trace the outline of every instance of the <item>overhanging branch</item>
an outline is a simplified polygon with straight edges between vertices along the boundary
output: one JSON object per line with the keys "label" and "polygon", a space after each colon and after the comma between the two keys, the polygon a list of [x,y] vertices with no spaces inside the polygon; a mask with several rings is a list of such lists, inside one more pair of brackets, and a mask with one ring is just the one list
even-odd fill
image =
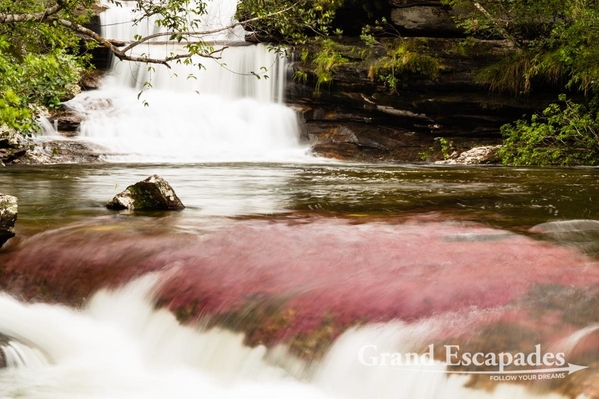
{"label": "overhanging branch", "polygon": [[521,48],[519,41],[513,36],[502,26],[501,22],[492,16],[490,12],[485,9],[479,2],[475,1],[473,4],[477,10],[479,10],[484,16],[488,18],[502,36],[512,44],[515,48]]}
{"label": "overhanging branch", "polygon": [[223,27],[211,30],[203,31],[173,32],[161,32],[145,36],[125,47],[122,51],[126,52],[139,45],[156,38],[176,35],[184,37],[202,37],[218,33],[232,29],[238,26],[244,26],[253,22],[274,17],[289,11],[295,7],[299,2],[299,1],[286,8],[266,15],[245,20]]}
{"label": "overhanging branch", "polygon": [[257,21],[275,17],[291,10],[299,4],[299,0],[293,4],[281,10],[262,16],[249,19],[231,24],[225,27],[204,31],[174,32],[164,32],[145,36],[129,44],[122,49],[123,41],[106,38],[90,29],[82,25],[67,19],[56,16],[57,13],[65,8],[64,0],[57,0],[55,5],[42,12],[17,14],[0,13],[0,23],[17,23],[30,22],[57,23],[76,32],[106,48],[121,60],[158,64],[162,64],[170,68],[169,62],[192,57],[195,55],[202,57],[218,59],[226,47],[211,51],[204,53],[194,51],[183,54],[178,54],[172,55],[162,58],[151,58],[144,56],[138,56],[126,54],[137,46],[159,37],[170,37],[174,35],[181,37],[203,37],[232,29],[238,26],[243,26]]}
{"label": "overhanging branch", "polygon": [[15,14],[7,13],[0,13],[0,23],[18,23],[34,21],[41,22],[45,21],[49,17],[59,12],[63,8],[64,4],[62,1],[58,1],[56,5],[48,8],[42,12],[34,13]]}

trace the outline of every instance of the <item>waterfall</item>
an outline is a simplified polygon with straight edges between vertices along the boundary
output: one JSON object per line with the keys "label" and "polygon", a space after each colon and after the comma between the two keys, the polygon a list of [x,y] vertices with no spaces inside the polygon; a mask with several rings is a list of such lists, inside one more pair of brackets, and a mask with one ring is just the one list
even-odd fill
{"label": "waterfall", "polygon": [[18,367],[40,367],[48,364],[47,360],[41,352],[36,348],[32,348],[19,342],[13,341],[9,341],[7,344],[0,346],[0,350],[2,353],[7,367],[11,368]]}
{"label": "waterfall", "polygon": [[[286,74],[286,57],[263,44],[250,46],[244,41],[245,31],[238,26],[201,38],[210,42],[217,53],[218,59],[194,57],[194,63],[201,63],[202,67],[172,62],[170,67],[114,60],[109,75],[105,79],[101,90],[83,93],[65,105],[85,117],[80,128],[80,137],[106,147],[109,152],[108,160],[154,162],[267,161],[298,161],[306,158],[306,150],[299,142],[299,129],[295,112],[282,104]],[[135,18],[134,9],[125,2],[123,6],[110,8],[101,15],[104,37],[130,42],[137,35],[146,35],[159,32],[152,19],[134,25],[131,21]],[[237,1],[233,0],[215,0],[207,2],[207,12],[200,28],[207,31],[233,24]],[[174,53],[181,54],[184,50],[182,45],[157,38],[133,49],[135,55],[147,54],[154,59]]]}

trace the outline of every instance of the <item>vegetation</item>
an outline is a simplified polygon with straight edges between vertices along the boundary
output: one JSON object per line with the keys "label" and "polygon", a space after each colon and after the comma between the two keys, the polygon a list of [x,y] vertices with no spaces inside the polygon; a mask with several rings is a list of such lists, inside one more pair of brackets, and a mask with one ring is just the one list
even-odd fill
{"label": "vegetation", "polygon": [[[69,98],[77,92],[80,73],[86,66],[87,57],[73,55],[79,52],[79,41],[75,32],[59,24],[55,25],[51,23],[41,24],[25,16],[38,16],[46,9],[42,2],[32,0],[17,2],[10,0],[0,0],[0,34],[0,126],[1,130],[13,129],[26,134],[34,132],[37,128],[32,117],[40,111],[40,107],[54,108],[63,100]],[[88,15],[66,7],[63,11],[53,15],[68,16],[73,21],[84,22]],[[90,2],[81,1],[80,6],[89,6]],[[18,17],[24,17],[20,22]]]}
{"label": "vegetation", "polygon": [[[331,84],[336,69],[346,64],[360,64],[359,69],[363,68],[365,63],[369,73],[369,79],[381,82],[393,93],[397,93],[398,86],[408,75],[418,75],[436,79],[443,67],[439,60],[427,54],[427,47],[424,39],[403,38],[397,31],[391,29],[386,31],[390,26],[384,19],[374,27],[365,26],[360,37],[364,45],[344,44],[343,40],[339,41],[334,40],[332,36],[311,38],[301,55],[301,61],[312,66],[316,79],[315,95],[319,94],[322,86]],[[300,70],[295,73],[294,78],[297,82],[308,82],[308,73]],[[340,32],[332,32],[339,36]]]}
{"label": "vegetation", "polygon": [[443,0],[444,3],[465,11],[458,18],[458,24],[473,36],[503,38],[513,46],[514,51],[510,58],[493,67],[494,72],[487,71],[485,80],[495,88],[522,93],[530,92],[534,86],[530,83],[535,77],[540,82],[564,82],[568,87],[588,92],[593,90],[599,75],[599,67],[595,61],[599,55],[599,48],[595,45],[599,37],[599,31],[595,28],[599,22],[599,3],[595,1],[573,0],[562,1],[554,0],[513,1],[497,0]]}
{"label": "vegetation", "polygon": [[435,58],[426,54],[426,46],[423,40],[417,41],[404,38],[384,19],[380,21],[377,21],[375,26],[366,25],[362,30],[361,39],[371,51],[378,48],[383,50],[385,56],[379,57],[372,51],[365,57],[370,64],[369,77],[381,81],[392,92],[397,93],[397,87],[406,74],[422,75],[433,79],[437,78],[443,65]]}
{"label": "vegetation", "polygon": [[521,120],[512,125],[503,126],[502,131],[505,137],[504,144],[499,153],[503,160],[504,164],[517,165],[560,165],[564,166],[587,165],[599,165],[599,102],[596,98],[587,105],[578,104],[568,99],[565,95],[561,95],[558,103],[552,104],[539,115],[534,115],[530,121]]}
{"label": "vegetation", "polygon": [[[301,0],[293,2],[286,0],[245,0],[239,3],[237,10],[237,18],[241,21],[248,21],[242,24],[249,30],[255,33],[258,37],[274,39],[291,44],[305,43],[310,36],[325,36],[330,33],[336,10],[343,4],[344,0]],[[290,12],[279,12],[286,9]],[[276,14],[276,18],[271,17]]]}
{"label": "vegetation", "polygon": [[[312,56],[312,61],[315,66],[316,80],[316,88],[315,93],[318,94],[323,84],[329,85],[333,79],[333,69],[348,62],[348,59],[342,56],[340,52],[336,50],[336,43],[330,39],[319,40],[319,43],[321,50]],[[306,53],[302,57],[307,58]]]}
{"label": "vegetation", "polygon": [[436,157],[434,156],[442,156],[446,160],[450,158],[452,154],[455,150],[453,142],[443,137],[435,137],[435,146],[431,146],[426,150],[421,151],[417,154],[422,161],[430,161]]}
{"label": "vegetation", "polygon": [[533,0],[524,2],[500,0],[442,0],[446,4],[464,11],[457,19],[460,26],[473,36],[503,38],[511,44],[513,51],[509,56],[479,73],[479,82],[488,85],[491,90],[508,92],[518,95],[528,94],[538,86],[548,85],[582,93],[587,97],[586,104],[577,104],[563,96],[540,115],[533,116],[530,121],[522,120],[512,125],[504,126],[505,146],[502,152],[504,164],[544,165],[552,164],[561,165],[597,164],[597,154],[596,121],[597,101],[587,101],[596,96],[599,79],[599,48],[596,44],[599,38],[599,2],[592,0]]}
{"label": "vegetation", "polygon": [[[88,65],[87,49],[97,46],[105,47],[121,60],[165,65],[169,68],[172,62],[192,64],[201,67],[199,58],[219,58],[223,50],[214,48],[203,40],[206,35],[241,25],[265,35],[284,38],[290,43],[302,42],[310,34],[326,35],[335,12],[343,0],[246,0],[238,7],[240,22],[208,32],[202,29],[202,21],[206,14],[206,0],[171,0],[164,2],[145,0],[128,1],[126,5],[133,6],[137,16],[134,21],[139,23],[150,18],[162,28],[162,32],[133,37],[126,42],[105,38],[84,26],[91,16],[96,0],[0,0],[0,131],[11,129],[27,134],[36,131],[34,118],[44,107],[51,108],[57,107],[60,102],[73,96],[77,91],[80,74]],[[152,58],[148,55],[134,50],[151,39],[161,39],[166,40],[175,40],[183,45],[184,52],[168,54],[161,58]],[[116,6],[123,6],[125,1],[109,0]]]}

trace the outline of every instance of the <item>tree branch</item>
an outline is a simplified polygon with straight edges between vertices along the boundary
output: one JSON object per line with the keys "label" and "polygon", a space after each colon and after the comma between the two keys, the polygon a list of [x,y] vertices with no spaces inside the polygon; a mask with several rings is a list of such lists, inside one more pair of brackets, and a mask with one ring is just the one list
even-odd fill
{"label": "tree branch", "polygon": [[501,24],[497,19],[492,16],[490,12],[489,12],[478,2],[474,0],[473,4],[483,15],[489,19],[496,28],[501,35],[512,44],[515,48],[521,48],[520,44]]}
{"label": "tree branch", "polygon": [[50,16],[55,14],[65,7],[63,1],[57,1],[57,4],[44,10],[43,12],[36,13],[14,14],[4,13],[0,13],[0,23],[15,23],[35,21],[39,22],[44,21]]}
{"label": "tree branch", "polygon": [[52,21],[56,21],[64,26],[88,37],[111,51],[115,56],[121,60],[158,64],[164,65],[170,69],[170,62],[191,57],[195,55],[207,58],[220,58],[217,54],[221,53],[228,47],[224,47],[220,49],[214,50],[206,54],[192,53],[172,55],[164,58],[152,58],[141,56],[128,55],[125,50],[118,47],[122,42],[114,40],[110,40],[103,37],[90,29],[69,20],[58,18],[51,18]]}
{"label": "tree branch", "polygon": [[210,35],[231,29],[237,26],[244,26],[253,22],[277,16],[293,9],[299,2],[299,0],[293,4],[281,10],[262,16],[253,18],[232,24],[228,26],[216,29],[204,31],[176,32],[166,32],[149,35],[131,43],[124,48],[118,48],[123,45],[123,41],[106,38],[88,28],[75,22],[54,15],[65,8],[64,0],[56,0],[56,5],[48,8],[42,12],[36,13],[14,14],[0,13],[0,23],[15,23],[35,21],[38,22],[55,22],[76,32],[85,36],[111,51],[115,56],[121,60],[158,64],[162,64],[170,68],[169,62],[192,57],[196,55],[207,58],[221,58],[218,54],[223,52],[226,47],[208,52],[204,54],[193,52],[168,56],[163,58],[151,58],[143,56],[128,55],[127,52],[140,45],[158,37],[177,35],[188,37],[196,36],[199,37]]}
{"label": "tree branch", "polygon": [[284,9],[259,17],[252,18],[223,27],[212,30],[204,31],[174,32],[164,32],[148,35],[130,44],[121,51],[126,52],[137,46],[155,38],[175,35],[179,35],[188,37],[192,36],[196,36],[200,37],[218,33],[232,29],[238,26],[244,26],[253,22],[273,17],[289,11],[295,7],[299,2],[298,0],[297,2]]}

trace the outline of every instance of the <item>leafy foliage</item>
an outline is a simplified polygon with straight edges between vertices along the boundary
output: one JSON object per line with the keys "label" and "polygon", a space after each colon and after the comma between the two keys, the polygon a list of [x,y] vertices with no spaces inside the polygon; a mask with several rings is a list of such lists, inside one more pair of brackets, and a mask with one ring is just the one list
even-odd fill
{"label": "leafy foliage", "polygon": [[519,165],[599,165],[598,115],[597,84],[599,80],[599,45],[599,2],[595,0],[532,0],[524,1],[502,0],[441,0],[446,4],[462,11],[457,18],[459,24],[472,36],[504,38],[512,44],[513,52],[497,63],[483,70],[478,77],[479,82],[488,85],[491,90],[510,92],[517,95],[527,94],[540,85],[548,84],[562,88],[580,92],[593,100],[585,104],[576,103],[562,95],[557,103],[552,104],[539,115],[535,115],[529,120],[521,120],[503,127],[504,146],[500,153],[504,163]]}
{"label": "leafy foliage", "polygon": [[330,39],[320,40],[321,44],[321,50],[314,55],[312,61],[315,66],[315,71],[317,79],[316,86],[316,93],[318,94],[322,85],[325,84],[330,84],[333,79],[333,69],[348,62],[348,60],[344,57],[335,49],[336,43]]}
{"label": "leafy foliage", "polygon": [[[60,25],[41,23],[34,21],[0,24],[0,129],[13,129],[29,135],[38,129],[34,118],[41,107],[56,108],[60,102],[73,96],[79,89],[77,84],[88,57],[75,55],[79,50],[80,41],[75,32]],[[43,12],[46,8],[46,2],[35,0],[29,0],[17,2],[0,0],[0,13],[22,14]],[[86,21],[87,14],[75,6],[81,7],[91,5],[92,1],[78,1],[65,8],[59,15],[80,22]]]}
{"label": "leafy foliage", "polygon": [[[299,0],[295,1],[283,0],[245,0],[239,3],[237,11],[237,18],[241,21],[262,18],[245,25],[247,29],[256,33],[259,37],[276,38],[291,44],[298,44],[305,43],[310,36],[327,36],[330,32],[330,28],[335,16],[335,11],[343,4],[343,0]],[[292,10],[291,12],[285,12],[278,15],[274,18],[263,18],[271,14],[287,9]]]}
{"label": "leafy foliage", "polygon": [[541,115],[534,115],[530,122],[521,120],[512,125],[503,125],[504,144],[499,153],[505,165],[560,165],[564,166],[585,165],[599,165],[599,99],[596,98],[587,105],[579,104],[567,99],[565,95],[560,95],[559,102],[552,104],[543,111]]}
{"label": "leafy foliage", "polygon": [[501,60],[484,68],[478,72],[475,78],[478,83],[484,85],[488,86],[491,91],[510,93],[514,95],[524,95],[530,93],[535,84],[542,84],[546,83],[556,85],[564,81],[566,74],[566,70],[562,64],[555,61],[556,53],[540,53],[534,56],[527,52],[514,52],[504,56]]}
{"label": "leafy foliage", "polygon": [[390,91],[396,93],[398,85],[407,74],[420,75],[436,79],[443,67],[439,60],[425,53],[426,47],[423,41],[418,41],[411,39],[403,38],[383,19],[373,27],[368,25],[363,28],[361,36],[362,41],[371,49],[382,48],[386,55],[380,57],[372,52],[363,54],[364,58],[371,63],[369,75],[371,79],[377,79],[383,82]]}
{"label": "leafy foliage", "polygon": [[459,11],[457,22],[467,33],[479,37],[500,37],[510,41],[514,48],[514,52],[511,56],[483,73],[480,78],[481,82],[488,83],[492,89],[510,91],[517,94],[528,93],[533,89],[534,83],[565,83],[568,88],[578,89],[587,92],[593,91],[599,79],[599,65],[596,61],[599,57],[599,48],[596,44],[599,40],[599,3],[595,0],[534,0],[524,1],[502,0],[441,0]]}

